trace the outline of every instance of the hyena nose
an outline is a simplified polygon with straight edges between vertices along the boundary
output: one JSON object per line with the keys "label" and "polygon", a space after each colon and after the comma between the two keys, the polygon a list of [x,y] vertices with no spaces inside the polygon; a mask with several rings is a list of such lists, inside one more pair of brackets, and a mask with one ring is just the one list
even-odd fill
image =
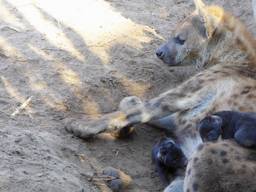
{"label": "hyena nose", "polygon": [[164,55],[164,51],[162,49],[158,49],[156,52],[156,54],[159,59],[163,59]]}

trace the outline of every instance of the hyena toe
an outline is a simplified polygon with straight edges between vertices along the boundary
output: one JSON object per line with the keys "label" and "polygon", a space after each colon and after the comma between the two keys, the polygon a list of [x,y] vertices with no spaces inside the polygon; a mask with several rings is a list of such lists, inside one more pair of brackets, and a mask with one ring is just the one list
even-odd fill
{"label": "hyena toe", "polygon": [[130,96],[128,97],[124,97],[126,98],[122,99],[119,105],[119,109],[122,111],[126,111],[136,106],[138,106],[142,104],[142,101],[136,96]]}

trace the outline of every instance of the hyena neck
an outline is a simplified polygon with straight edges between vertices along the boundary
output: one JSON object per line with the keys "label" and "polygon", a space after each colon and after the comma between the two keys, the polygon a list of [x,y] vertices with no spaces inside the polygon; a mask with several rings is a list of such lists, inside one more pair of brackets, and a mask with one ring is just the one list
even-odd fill
{"label": "hyena neck", "polygon": [[250,59],[249,55],[245,50],[241,49],[241,45],[239,45],[237,40],[234,36],[234,34],[228,31],[223,31],[220,33],[215,35],[208,44],[202,53],[201,57],[201,61],[206,63],[202,65],[210,66],[218,64],[225,65],[238,65],[245,64],[251,62]]}
{"label": "hyena neck", "polygon": [[254,37],[250,31],[248,31],[247,27],[241,22],[231,14],[227,12],[222,8],[217,6],[210,6],[206,9],[208,9],[208,15],[212,24],[211,29],[215,28],[215,31],[212,31],[211,40],[207,45],[205,61],[206,59],[210,63],[215,60],[214,64],[218,63],[223,64],[227,63],[228,65],[232,64],[233,65],[246,63],[252,68],[256,68],[256,41]]}

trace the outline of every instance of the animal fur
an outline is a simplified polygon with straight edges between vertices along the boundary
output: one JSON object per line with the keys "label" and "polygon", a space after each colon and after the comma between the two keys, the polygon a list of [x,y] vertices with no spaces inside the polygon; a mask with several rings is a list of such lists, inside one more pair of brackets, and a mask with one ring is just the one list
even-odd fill
{"label": "animal fur", "polygon": [[[201,142],[200,137],[196,129],[196,124],[209,113],[224,110],[249,111],[256,111],[256,42],[252,35],[241,22],[218,6],[205,6],[201,0],[195,0],[196,10],[188,17],[176,28],[175,35],[186,34],[186,41],[183,46],[175,47],[177,54],[175,58],[186,63],[195,63],[200,66],[207,66],[207,68],[189,79],[177,87],[166,92],[148,101],[133,107],[126,111],[118,111],[103,117],[100,120],[77,125],[75,120],[66,125],[66,129],[78,137],[85,138],[91,137],[101,132],[119,130],[125,127],[140,123],[146,123],[172,114],[172,120],[174,125],[173,130],[185,154],[189,159],[199,157],[207,161],[200,160],[200,166],[192,162],[189,163],[190,168],[198,177],[185,176],[184,191],[218,192],[223,191],[253,191],[256,187],[256,182],[247,190],[248,185],[244,183],[239,184],[239,189],[235,184],[235,179],[234,175],[240,174],[238,178],[246,180],[251,175],[241,173],[236,171],[236,163],[240,165],[238,159],[230,159],[231,166],[227,165],[225,160],[221,165],[221,169],[213,168],[219,166],[219,156],[210,154],[209,151],[199,152],[194,153]],[[218,151],[223,148],[222,143],[210,144],[205,148],[210,150],[212,144],[214,149]],[[238,146],[234,145],[235,150],[241,152],[240,158],[243,158],[244,149]],[[208,166],[207,159],[212,163],[211,171],[206,171],[202,168]],[[250,174],[250,169],[255,169],[251,166],[243,168]],[[215,175],[217,180],[211,181],[211,174]],[[235,156],[230,149],[228,158]],[[206,190],[206,184],[213,187]],[[233,144],[226,142],[227,146],[233,146]],[[206,34],[202,34],[202,29],[205,29]],[[218,179],[218,176],[229,179]],[[246,148],[246,154],[250,153]]]}

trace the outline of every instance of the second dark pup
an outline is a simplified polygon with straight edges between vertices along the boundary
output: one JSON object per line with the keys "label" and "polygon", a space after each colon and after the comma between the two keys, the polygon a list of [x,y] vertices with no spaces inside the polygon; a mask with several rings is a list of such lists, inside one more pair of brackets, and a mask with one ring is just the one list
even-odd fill
{"label": "second dark pup", "polygon": [[182,174],[183,174],[187,164],[187,159],[179,146],[172,139],[165,137],[161,139],[160,140],[160,141],[155,144],[152,150],[152,160],[156,167],[156,169],[160,177],[164,184],[168,185],[169,183],[169,176],[172,174],[177,176],[180,172],[181,170]]}

